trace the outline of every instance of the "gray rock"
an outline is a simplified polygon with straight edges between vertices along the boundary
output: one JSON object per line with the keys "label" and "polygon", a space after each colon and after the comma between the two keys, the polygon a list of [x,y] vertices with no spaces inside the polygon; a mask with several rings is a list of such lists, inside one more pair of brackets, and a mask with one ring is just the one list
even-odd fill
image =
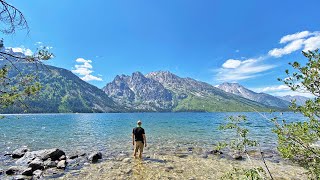
{"label": "gray rock", "polygon": [[78,155],[72,155],[68,158],[71,159],[75,159],[79,157]]}
{"label": "gray rock", "polygon": [[188,156],[187,154],[176,154],[174,155],[180,158],[184,158]]}
{"label": "gray rock", "polygon": [[67,160],[63,160],[59,161],[59,163],[57,164],[57,168],[60,169],[65,169],[67,164],[66,161]]}
{"label": "gray rock", "polygon": [[39,179],[43,179],[43,171],[39,170],[37,170],[33,172],[33,178],[34,180]]}
{"label": "gray rock", "polygon": [[236,160],[242,160],[243,158],[240,153],[237,152],[237,153],[232,154],[232,158]]}
{"label": "gray rock", "polygon": [[58,159],[61,160],[66,160],[66,157],[67,156],[63,155]]}
{"label": "gray rock", "polygon": [[23,157],[26,152],[30,150],[26,148],[20,148],[15,150],[14,150],[12,154],[12,158],[19,158]]}
{"label": "gray rock", "polygon": [[31,180],[31,177],[26,176],[22,175],[19,175],[15,176],[11,179],[16,180]]}
{"label": "gray rock", "polygon": [[7,171],[6,169],[6,174],[9,175],[19,174],[19,172],[23,171],[23,167],[17,166],[11,166]]}
{"label": "gray rock", "polygon": [[32,168],[30,167],[26,169],[22,172],[22,175],[28,176],[32,176],[33,174]]}
{"label": "gray rock", "polygon": [[51,158],[51,160],[56,161],[54,160],[59,160],[60,157],[66,154],[61,150],[57,149],[46,149],[48,150],[43,150],[38,153],[40,156],[42,160],[48,160],[46,159]]}
{"label": "gray rock", "polygon": [[93,153],[88,156],[88,160],[93,163],[99,162],[97,161],[100,159],[102,159],[102,153],[100,152],[96,152],[94,153]]}
{"label": "gray rock", "polygon": [[183,173],[183,170],[179,169],[181,170],[176,170],[177,173]]}
{"label": "gray rock", "polygon": [[38,158],[45,161],[46,160],[49,158],[51,158],[52,161],[59,160],[60,157],[65,154],[62,150],[56,149],[46,149],[42,150],[29,152],[26,152],[25,155],[16,161],[16,164],[21,165],[26,165],[32,161],[33,159]]}
{"label": "gray rock", "polygon": [[127,163],[129,163],[131,160],[131,158],[124,158],[122,161],[122,162]]}
{"label": "gray rock", "polygon": [[54,161],[51,161],[51,158],[49,158],[45,161],[44,162],[44,166],[47,170],[47,168],[56,167],[57,165],[58,164]]}
{"label": "gray rock", "polygon": [[128,155],[124,153],[121,153],[117,155],[116,160],[121,161],[124,159],[128,157]]}
{"label": "gray rock", "polygon": [[12,154],[10,153],[5,153],[4,156],[12,156]]}
{"label": "gray rock", "polygon": [[41,159],[37,158],[36,158],[29,163],[29,167],[31,167],[33,171],[38,170],[43,170],[44,168],[44,163]]}
{"label": "gray rock", "polygon": [[129,168],[122,171],[126,174],[131,174],[133,172],[131,168]]}
{"label": "gray rock", "polygon": [[174,167],[172,166],[166,166],[165,169],[166,172],[168,172],[174,169]]}
{"label": "gray rock", "polygon": [[208,152],[211,154],[223,154],[223,152],[219,150],[216,150],[216,149]]}
{"label": "gray rock", "polygon": [[208,158],[208,154],[205,153],[205,154],[200,155],[200,157],[205,159]]}
{"label": "gray rock", "polygon": [[3,169],[0,169],[0,174],[1,176],[4,172]]}

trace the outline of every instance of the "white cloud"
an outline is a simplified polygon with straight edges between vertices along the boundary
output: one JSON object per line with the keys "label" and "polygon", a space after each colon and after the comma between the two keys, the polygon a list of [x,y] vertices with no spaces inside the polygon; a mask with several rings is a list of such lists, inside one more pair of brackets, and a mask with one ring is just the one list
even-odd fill
{"label": "white cloud", "polygon": [[79,64],[75,65],[75,68],[72,72],[81,76],[84,76],[80,78],[85,81],[102,81],[102,78],[98,77],[95,76],[91,74],[93,71],[93,66],[91,65],[92,61],[90,60],[86,60],[82,58],[78,58],[77,60],[76,58],[76,62],[81,63],[83,64]]}
{"label": "white cloud", "polygon": [[39,41],[34,44],[35,45],[42,45],[43,43]]}
{"label": "white cloud", "polygon": [[253,91],[260,93],[260,92],[265,93],[267,93],[276,96],[281,96],[292,95],[290,96],[298,95],[308,97],[315,97],[312,94],[308,93],[293,91],[287,86],[285,85],[272,85],[274,86],[269,86],[257,88],[249,88]]}
{"label": "white cloud", "polygon": [[90,74],[87,75],[83,76],[85,77],[80,78],[85,81],[91,81],[95,80],[98,81],[102,81],[102,78],[94,76]]}
{"label": "white cloud", "polygon": [[316,32],[302,31],[304,32],[300,32],[282,37],[279,44],[290,43],[285,46],[286,47],[280,48],[275,48],[269,51],[268,54],[269,55],[276,58],[281,57],[284,55],[290,54],[298,50],[303,49],[303,51],[314,50],[318,48],[320,48],[320,32]]}
{"label": "white cloud", "polygon": [[270,56],[277,57],[281,57],[281,56],[289,54],[302,48],[303,44],[304,44],[304,40],[302,39],[297,39],[299,40],[295,40],[290,43],[283,48],[274,48],[274,49],[269,51],[268,53]]}
{"label": "white cloud", "polygon": [[294,33],[296,34],[287,35],[281,38],[280,43],[286,43],[290,41],[294,41],[295,40],[304,38],[309,36],[313,33],[311,33],[308,31],[301,31],[303,32]]}
{"label": "white cloud", "polygon": [[275,67],[275,65],[273,65],[263,64],[262,61],[265,57],[260,57],[256,59],[252,59],[242,60],[244,61],[238,60],[230,59],[225,62],[220,69],[216,70],[217,73],[216,78],[217,80],[222,82],[225,81],[235,81],[253,78],[260,75],[260,73],[266,71]]}
{"label": "white cloud", "polygon": [[301,50],[305,51],[310,50],[314,50],[320,47],[320,32],[317,31],[313,32],[306,31],[302,31],[284,36],[280,39],[280,44],[287,44],[281,48],[275,48],[269,51],[267,55],[260,56],[259,58],[250,58],[246,60],[240,59],[242,60],[234,59],[228,59],[223,63],[221,68],[214,70],[216,73],[216,80],[221,81],[235,81],[247,79],[256,77],[260,75],[261,73],[276,67],[275,65],[265,64],[264,60],[270,58],[274,57],[278,58],[296,51]]}
{"label": "white cloud", "polygon": [[27,56],[32,56],[33,54],[33,53],[30,49],[22,47],[15,47],[10,49],[12,50],[12,51],[16,53],[22,53]]}
{"label": "white cloud", "polygon": [[241,63],[241,61],[239,60],[230,59],[226,61],[222,66],[224,68],[229,68],[233,69],[239,67]]}
{"label": "white cloud", "polygon": [[320,35],[317,36],[308,38],[308,39],[304,41],[305,47],[303,50],[303,51],[314,50],[318,48],[320,48]]}
{"label": "white cloud", "polygon": [[284,85],[276,85],[274,86],[270,86],[259,88],[252,88],[251,90],[255,91],[256,92],[268,92],[283,91],[290,90],[290,88],[288,86]]}

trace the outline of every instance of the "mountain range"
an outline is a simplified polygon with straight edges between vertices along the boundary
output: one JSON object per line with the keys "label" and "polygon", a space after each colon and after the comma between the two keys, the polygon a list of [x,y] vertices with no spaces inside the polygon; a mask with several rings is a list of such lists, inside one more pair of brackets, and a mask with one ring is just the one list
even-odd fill
{"label": "mountain range", "polygon": [[289,101],[270,95],[265,93],[257,93],[246,88],[237,83],[223,83],[217,86],[217,87],[224,91],[252,100],[268,106],[271,106],[285,109],[286,108],[291,104]]}
{"label": "mountain range", "polygon": [[[22,99],[23,103],[28,105],[27,113],[58,113],[91,112],[175,112],[194,111],[198,112],[253,111],[259,111],[278,110],[283,111],[287,110],[291,99],[297,99],[298,104],[308,99],[304,97],[294,97],[290,96],[278,97],[263,93],[256,93],[236,83],[224,83],[216,87],[207,83],[195,80],[191,78],[182,78],[168,71],[161,71],[151,72],[144,75],[139,72],[134,72],[131,76],[127,75],[117,75],[112,82],[106,84],[106,86],[100,89],[82,80],[70,71],[65,69],[42,64],[40,68],[31,63],[18,61],[14,64],[24,75],[37,72],[37,79],[43,87],[36,96]],[[18,105],[14,105],[4,109],[0,109],[0,113],[22,113],[26,111]],[[20,74],[14,71],[10,73],[11,78]],[[4,60],[0,60],[0,68],[7,62]]]}
{"label": "mountain range", "polygon": [[[82,80],[71,72],[65,69],[47,65],[40,65],[36,66],[35,64],[23,62],[15,63],[15,67],[21,71],[19,73],[14,69],[10,69],[10,78],[13,79],[21,73],[24,75],[28,75],[36,73],[36,76],[42,87],[40,91],[34,96],[30,96],[24,97],[21,102],[29,107],[26,108],[21,106],[20,102],[6,108],[1,108],[0,113],[65,113],[80,112],[84,113],[101,112],[119,112],[119,106],[100,89]],[[5,61],[0,61],[0,67],[4,65]]]}
{"label": "mountain range", "polygon": [[102,88],[105,93],[118,104],[132,111],[158,111],[162,112],[197,111],[205,112],[228,111],[264,111],[272,109],[279,109],[283,110],[288,108],[284,106],[279,107],[268,104],[263,104],[247,98],[224,91],[207,83],[188,78],[182,78],[174,74],[167,71],[158,71],[156,72],[152,72],[145,75],[139,72],[134,72],[131,76],[125,75],[116,76],[113,81],[109,83],[104,87]]}

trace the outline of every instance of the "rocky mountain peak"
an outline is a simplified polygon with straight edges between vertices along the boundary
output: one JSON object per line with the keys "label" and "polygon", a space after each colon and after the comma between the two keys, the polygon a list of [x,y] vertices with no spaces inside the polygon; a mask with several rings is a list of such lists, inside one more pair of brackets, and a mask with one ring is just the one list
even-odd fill
{"label": "rocky mountain peak", "polygon": [[217,86],[217,87],[222,90],[248,99],[267,105],[277,107],[284,108],[288,108],[289,104],[288,102],[276,97],[272,96],[268,94],[262,93],[257,93],[248,89],[241,85],[237,83],[223,83]]}
{"label": "rocky mountain peak", "polygon": [[168,71],[154,71],[156,72],[151,72],[147,74],[146,73],[146,77],[154,80],[160,82],[160,83],[165,85],[168,84],[175,82],[177,82],[180,78],[181,80],[181,78],[174,74]]}
{"label": "rocky mountain peak", "polygon": [[142,73],[137,71],[130,76],[117,76],[112,82],[107,84],[103,89],[106,94],[120,104],[124,105],[132,109],[144,109],[144,111],[166,111],[172,108],[172,95],[169,90],[165,89],[163,85],[154,79],[145,77]]}

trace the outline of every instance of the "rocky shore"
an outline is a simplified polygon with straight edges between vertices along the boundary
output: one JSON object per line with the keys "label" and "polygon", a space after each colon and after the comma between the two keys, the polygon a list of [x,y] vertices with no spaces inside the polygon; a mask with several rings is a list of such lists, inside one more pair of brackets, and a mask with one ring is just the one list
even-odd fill
{"label": "rocky shore", "polygon": [[[68,154],[58,148],[32,151],[26,148],[20,148],[6,155],[15,164],[0,171],[0,179],[19,179],[23,180],[38,179],[52,179],[56,178],[61,179],[217,179],[223,176],[226,172],[230,171],[234,168],[242,168],[263,167],[262,163],[259,159],[259,153],[251,150],[249,153],[253,160],[249,162],[243,154],[226,152],[222,152],[217,150],[210,150],[194,147],[189,147],[180,149],[173,151],[163,151],[155,152],[147,150],[142,160],[131,157],[131,151],[108,154],[104,152],[93,152],[89,153],[79,152],[75,152]],[[271,172],[276,179],[307,179],[304,169],[295,165],[289,164],[284,161],[280,160],[276,153],[272,151],[265,151],[264,154]]]}
{"label": "rocky shore", "polygon": [[80,169],[85,165],[91,163],[97,163],[102,157],[102,152],[94,152],[87,155],[86,153],[75,153],[67,155],[65,152],[57,148],[40,150],[36,151],[31,151],[26,148],[19,148],[8,154],[5,154],[5,156],[11,156],[12,159],[15,160],[14,165],[7,168],[8,169],[0,170],[0,178],[3,179],[27,180],[34,179],[45,179],[56,178],[64,175],[65,172],[71,170]]}
{"label": "rocky shore", "polygon": [[[253,160],[250,162],[244,159],[238,160],[223,158],[217,154],[208,154],[206,158],[205,156],[179,154],[173,155],[156,155],[146,156],[143,160],[126,157],[105,161],[104,162],[87,166],[76,172],[69,172],[64,176],[59,178],[64,180],[81,179],[96,179],[101,180],[106,179],[115,180],[119,179],[123,180],[130,179],[161,179],[170,180],[174,179],[178,180],[183,179],[191,180],[204,179],[220,179],[226,172],[230,171],[234,168],[248,168],[263,166],[261,161],[257,160]],[[280,162],[279,163],[267,161],[269,167],[274,179],[288,180],[299,179],[308,179],[303,168]]]}

